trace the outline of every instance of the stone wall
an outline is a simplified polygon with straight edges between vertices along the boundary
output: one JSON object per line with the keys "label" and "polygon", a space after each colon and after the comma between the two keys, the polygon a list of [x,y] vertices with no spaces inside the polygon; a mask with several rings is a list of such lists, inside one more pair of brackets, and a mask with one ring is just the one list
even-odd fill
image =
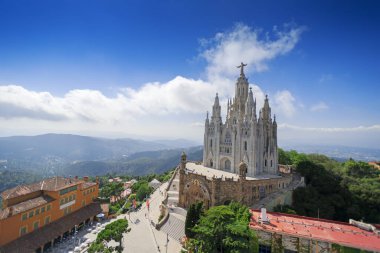
{"label": "stone wall", "polygon": [[261,199],[271,194],[279,191],[289,186],[292,180],[292,175],[289,175],[278,178],[254,180],[247,180],[241,177],[238,180],[230,178],[211,178],[184,170],[180,170],[179,204],[179,206],[187,208],[192,204],[200,201],[204,202],[204,206],[208,208],[212,206],[227,204],[232,201],[237,201],[251,207]]}
{"label": "stone wall", "polygon": [[258,238],[258,242],[262,245],[271,246],[271,251],[275,253],[277,252],[281,253],[287,250],[293,251],[301,253],[325,253],[332,252],[331,244],[327,242],[314,240],[306,238],[302,238],[289,235],[285,234],[271,233],[266,231],[258,230],[255,231]]}

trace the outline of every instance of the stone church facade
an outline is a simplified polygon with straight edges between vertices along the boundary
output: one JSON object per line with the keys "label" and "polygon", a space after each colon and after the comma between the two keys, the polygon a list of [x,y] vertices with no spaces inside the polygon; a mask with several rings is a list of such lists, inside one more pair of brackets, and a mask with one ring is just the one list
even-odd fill
{"label": "stone church facade", "polygon": [[242,63],[239,77],[235,87],[235,96],[232,101],[228,100],[226,122],[222,121],[218,95],[216,95],[210,120],[207,114],[205,125],[203,163],[187,161],[186,154],[182,154],[180,163],[175,176],[179,178],[178,197],[178,206],[188,208],[192,203],[203,202],[205,208],[218,205],[226,204],[232,201],[237,201],[250,207],[263,201],[269,195],[280,194],[291,191],[298,183],[296,179],[292,173],[281,173],[278,169],[277,144],[277,126],[275,118],[272,120],[268,98],[266,97],[263,108],[259,112],[259,116],[256,115],[256,102],[253,98],[253,93],[244,74],[244,64]]}
{"label": "stone church facade", "polygon": [[[227,204],[232,201],[236,201],[251,207],[269,195],[281,191],[286,192],[294,186],[292,174],[280,176],[264,178],[250,178],[246,177],[247,167],[245,163],[240,163],[240,173],[233,175],[223,173],[222,176],[216,172],[213,176],[214,169],[211,169],[206,172],[206,168],[200,164],[192,162],[186,161],[186,155],[183,155],[181,164],[178,168],[179,178],[179,195],[178,204],[180,207],[187,208],[192,204],[199,202],[203,202],[203,206],[207,209],[213,206]],[[281,199],[281,201],[273,205],[284,204],[284,199]]]}
{"label": "stone church facade", "polygon": [[216,95],[210,120],[208,113],[205,122],[204,140],[203,161],[203,166],[234,173],[238,173],[237,169],[240,162],[243,161],[248,165],[247,175],[253,177],[262,174],[272,174],[276,175],[278,171],[277,146],[277,125],[275,117],[272,120],[271,111],[267,95],[262,109],[260,109],[258,118],[256,112],[256,101],[253,97],[253,92],[244,73],[244,68],[245,64],[240,64],[240,75],[235,84],[235,95],[232,100],[228,100],[226,120],[222,120],[218,94]]}

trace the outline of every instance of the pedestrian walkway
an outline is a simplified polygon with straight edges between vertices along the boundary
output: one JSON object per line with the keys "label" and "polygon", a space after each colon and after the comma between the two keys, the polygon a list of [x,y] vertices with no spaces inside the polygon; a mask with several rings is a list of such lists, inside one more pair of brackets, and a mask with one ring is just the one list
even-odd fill
{"label": "pedestrian walkway", "polygon": [[[163,190],[167,188],[167,182],[158,188],[150,197],[149,211],[148,209],[145,203],[144,203],[139,211],[131,213],[130,221],[129,222],[131,230],[130,232],[124,235],[123,242],[124,248],[123,253],[159,253],[163,252],[172,253],[179,253],[182,247],[178,241],[168,238],[168,233],[161,230],[156,230],[154,225],[158,222],[158,218],[160,214],[159,208],[164,198]],[[127,219],[128,215],[126,215]]]}

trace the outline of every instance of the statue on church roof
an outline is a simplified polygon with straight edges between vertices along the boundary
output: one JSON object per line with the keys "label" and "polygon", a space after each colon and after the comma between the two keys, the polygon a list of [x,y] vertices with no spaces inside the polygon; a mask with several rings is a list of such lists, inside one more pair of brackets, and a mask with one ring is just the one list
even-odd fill
{"label": "statue on church roof", "polygon": [[242,76],[244,76],[244,67],[248,65],[246,63],[245,65],[242,61],[241,64],[238,66],[236,67],[241,69],[239,70],[241,71],[240,74]]}

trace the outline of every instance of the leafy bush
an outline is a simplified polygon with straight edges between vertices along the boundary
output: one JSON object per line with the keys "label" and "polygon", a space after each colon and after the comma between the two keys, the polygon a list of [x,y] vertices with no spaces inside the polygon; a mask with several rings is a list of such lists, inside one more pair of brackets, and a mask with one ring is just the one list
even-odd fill
{"label": "leafy bush", "polygon": [[250,214],[248,208],[236,202],[233,202],[227,206],[224,205],[213,207],[206,211],[201,217],[197,225],[192,229],[195,234],[193,239],[189,239],[189,250],[193,252],[196,248],[198,253],[204,253],[223,252],[227,253],[238,252],[254,252],[258,251],[258,242],[253,231],[249,227]]}
{"label": "leafy bush", "polygon": [[[123,250],[121,242],[123,237],[123,233],[126,233],[130,231],[130,228],[128,228],[128,221],[124,219],[119,219],[107,225],[106,225],[105,229],[100,232],[97,236],[96,241],[92,243],[88,250],[89,253],[93,253],[102,252],[110,253],[115,251],[120,252]],[[119,246],[114,248],[112,247],[108,247],[102,242],[109,242],[112,240],[116,240],[114,241],[119,242]]]}
{"label": "leafy bush", "polygon": [[289,161],[296,166],[296,171],[305,177],[306,187],[297,188],[293,193],[293,201],[292,206],[288,208],[295,211],[298,214],[313,217],[317,217],[347,222],[349,218],[360,220],[364,220],[365,222],[376,223],[380,223],[380,172],[365,162],[350,160],[342,163],[334,160],[323,155],[315,154],[300,154],[295,151],[281,151],[279,154],[280,161]]}

